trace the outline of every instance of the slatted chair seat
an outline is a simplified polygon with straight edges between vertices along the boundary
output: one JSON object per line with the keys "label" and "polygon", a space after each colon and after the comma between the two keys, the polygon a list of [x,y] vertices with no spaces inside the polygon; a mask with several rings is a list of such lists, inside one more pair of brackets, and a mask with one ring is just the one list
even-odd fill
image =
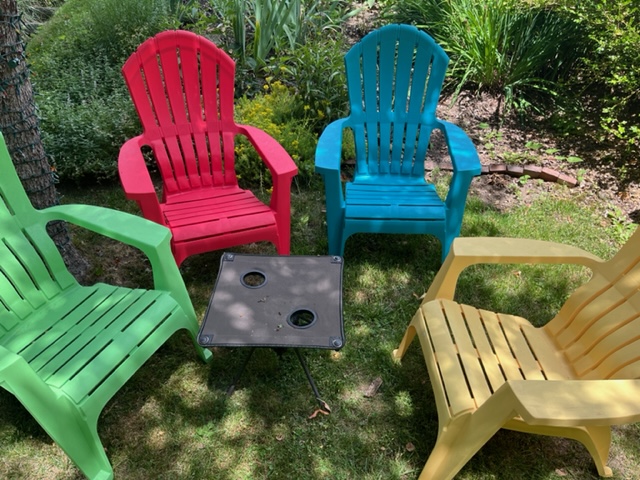
{"label": "slatted chair seat", "polygon": [[[439,420],[439,432],[436,444],[420,476],[421,480],[451,479],[499,428],[577,439],[584,444],[592,456],[600,476],[611,476],[613,471],[606,465],[611,441],[611,425],[640,421],[640,299],[640,231],[637,231],[615,257],[606,262],[575,247],[540,241],[497,238],[477,238],[455,239],[450,253],[412,320],[395,355],[399,360],[404,355],[413,338],[418,335],[436,400]],[[535,327],[522,317],[487,311],[453,301],[458,276],[465,267],[479,263],[571,263],[590,267],[593,277],[572,294],[554,318],[542,327]]]}
{"label": "slatted chair seat", "polygon": [[239,243],[267,240],[276,243],[278,238],[277,223],[273,210],[256,198],[252,192],[235,187],[217,190],[170,196],[162,206],[162,211],[167,224],[172,225],[173,243],[194,242],[202,238],[215,250],[237,245],[239,240],[234,234],[245,239]]}
{"label": "slatted chair seat", "polygon": [[[98,417],[107,403],[156,350],[176,331],[184,329],[189,333],[197,352],[204,361],[212,357],[196,343],[198,324],[192,304],[171,252],[169,230],[143,218],[103,208],[85,205],[66,205],[34,210],[16,174],[3,139],[0,134],[0,322],[0,386],[14,395],[87,477],[96,480],[113,479],[113,471],[97,432]],[[138,248],[146,254],[151,264],[155,286],[154,290],[134,289],[100,283],[82,287],[68,271],[58,250],[46,231],[46,224],[56,220],[63,220]]]}
{"label": "slatted chair seat", "polygon": [[444,222],[446,217],[446,207],[431,184],[413,185],[390,185],[348,184],[345,205],[345,218],[356,220],[361,218],[376,220],[403,220],[422,221],[426,223],[435,221]]}

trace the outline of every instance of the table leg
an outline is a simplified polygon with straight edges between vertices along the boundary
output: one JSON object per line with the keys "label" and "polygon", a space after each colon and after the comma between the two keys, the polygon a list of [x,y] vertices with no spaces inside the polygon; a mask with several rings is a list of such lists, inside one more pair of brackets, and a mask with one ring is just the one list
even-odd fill
{"label": "table leg", "polygon": [[312,388],[315,397],[319,404],[321,408],[328,413],[330,413],[331,409],[325,401],[321,399],[317,388],[306,363],[303,357],[298,348],[294,348],[295,352],[302,366],[307,377],[308,381]]}
{"label": "table leg", "polygon": [[239,380],[256,348],[257,347],[252,347],[246,357],[243,363],[233,379],[231,384],[227,391],[227,395],[230,396],[234,393],[236,384]]}

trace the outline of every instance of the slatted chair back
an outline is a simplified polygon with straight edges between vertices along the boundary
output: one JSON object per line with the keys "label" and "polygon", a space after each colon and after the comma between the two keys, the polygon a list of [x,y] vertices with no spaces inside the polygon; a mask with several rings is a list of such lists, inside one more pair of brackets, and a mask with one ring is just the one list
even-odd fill
{"label": "slatted chair back", "polygon": [[35,220],[36,212],[32,206],[16,174],[7,150],[4,138],[0,136],[0,180],[0,338],[13,329],[23,319],[67,288],[76,284],[76,281],[66,268],[59,252],[44,228]]}
{"label": "slatted chair back", "polygon": [[364,177],[382,174],[424,177],[424,162],[432,130],[436,121],[436,109],[449,59],[443,49],[429,36],[418,30],[388,25],[366,36],[346,54],[345,61],[351,120],[350,125],[354,134],[357,163],[356,183],[360,174]]}
{"label": "slatted chair back", "polygon": [[226,53],[204,38],[188,31],[165,31],[142,43],[124,65],[122,71],[143,127],[144,133],[152,148],[164,182],[165,193],[169,194],[210,186],[237,185],[234,163],[234,137],[236,133],[234,121],[234,86],[235,64]]}
{"label": "slatted chair back", "polygon": [[640,231],[635,233],[619,252],[610,261],[594,274],[593,278],[574,293],[567,301],[554,320],[546,326],[547,331],[552,335],[574,369],[577,377],[585,379],[640,379]]}

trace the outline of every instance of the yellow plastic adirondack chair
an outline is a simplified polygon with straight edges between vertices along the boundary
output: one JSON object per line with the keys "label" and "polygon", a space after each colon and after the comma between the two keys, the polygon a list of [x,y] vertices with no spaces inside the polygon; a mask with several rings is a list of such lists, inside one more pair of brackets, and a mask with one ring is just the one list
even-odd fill
{"label": "yellow plastic adirondack chair", "polygon": [[[420,476],[421,480],[451,479],[484,444],[501,428],[533,433],[571,438],[582,442],[591,454],[600,476],[611,476],[613,471],[606,465],[611,441],[611,425],[640,422],[640,228],[611,260],[604,261],[576,247],[542,241],[502,238],[461,238],[454,240],[451,250],[408,328],[394,356],[401,360],[417,332],[436,399],[439,421],[439,432],[435,446]],[[592,278],[572,294],[555,317],[543,327],[537,328],[521,317],[482,310],[453,301],[458,276],[465,267],[481,263],[519,263],[578,264],[591,268]]]}
{"label": "yellow plastic adirondack chair", "polygon": [[[208,361],[212,354],[196,344],[198,324],[192,304],[171,252],[169,229],[147,220],[121,212],[88,205],[62,205],[39,210],[33,208],[15,172],[3,138],[0,133],[0,292],[0,386],[14,395],[87,477],[94,480],[113,479],[113,471],[97,432],[98,417],[106,404],[153,353],[177,330],[184,329],[188,331],[201,358]],[[152,266],[155,290],[125,288],[100,283],[89,286],[81,286],[68,271],[55,245],[46,232],[47,223],[54,220],[64,220],[136,247],[146,254]]]}

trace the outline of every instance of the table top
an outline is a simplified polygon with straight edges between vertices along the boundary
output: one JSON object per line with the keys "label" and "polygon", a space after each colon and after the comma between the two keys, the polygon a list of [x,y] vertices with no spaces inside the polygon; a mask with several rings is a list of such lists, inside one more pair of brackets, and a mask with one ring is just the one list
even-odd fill
{"label": "table top", "polygon": [[343,258],[338,256],[310,256],[248,255],[225,252],[222,256],[217,280],[198,337],[199,344],[206,347],[219,346],[249,346],[340,349],[344,344],[342,305],[342,280]]}

